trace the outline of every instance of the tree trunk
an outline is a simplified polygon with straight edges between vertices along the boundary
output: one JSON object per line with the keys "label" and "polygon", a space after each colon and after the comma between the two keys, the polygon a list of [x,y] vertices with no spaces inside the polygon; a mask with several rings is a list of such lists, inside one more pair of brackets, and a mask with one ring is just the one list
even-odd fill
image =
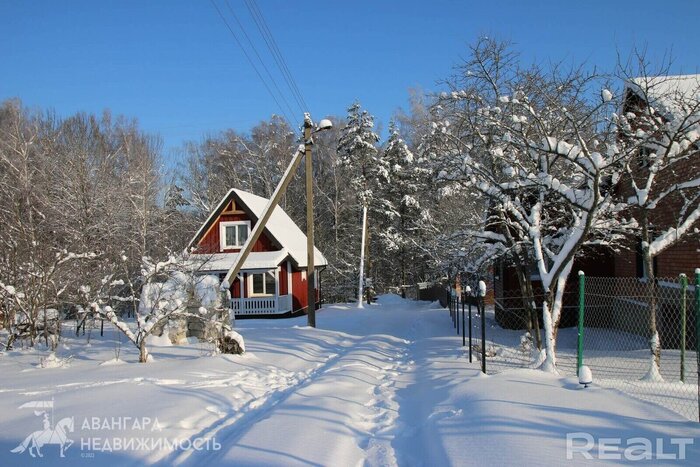
{"label": "tree trunk", "polygon": [[573,258],[571,258],[554,278],[550,284],[543,283],[545,296],[542,304],[543,314],[543,320],[545,335],[545,344],[546,358],[540,368],[547,372],[558,373],[556,366],[556,342],[563,306],[563,298],[569,274],[573,265]]}
{"label": "tree trunk", "polygon": [[649,311],[649,321],[648,326],[650,350],[651,356],[650,363],[650,367],[645,378],[650,379],[657,380],[661,379],[660,372],[660,364],[661,344],[657,326],[657,287],[654,268],[653,267],[653,258],[650,251],[651,235],[649,229],[649,223],[648,212],[645,208],[642,212],[642,252],[646,284],[645,289]]}
{"label": "tree trunk", "polygon": [[[371,274],[372,270],[372,259],[370,246],[371,242],[371,232],[368,225],[368,221],[367,219],[366,234],[365,250],[366,262],[366,270],[365,277],[370,278],[373,276]],[[371,288],[366,286],[365,290],[366,300],[368,305],[371,304]]]}
{"label": "tree trunk", "polygon": [[557,373],[556,364],[556,341],[559,322],[559,317],[556,316],[554,294],[550,291],[545,294],[542,308],[543,310],[543,316],[545,336],[545,344],[546,358],[541,367],[545,371]]}
{"label": "tree trunk", "polygon": [[522,296],[522,302],[527,321],[527,329],[534,338],[538,350],[541,350],[542,346],[539,324],[536,307],[534,305],[535,298],[530,277],[528,277],[528,273],[529,269],[527,265],[519,263],[516,268],[520,289]]}
{"label": "tree trunk", "polygon": [[529,300],[530,305],[529,306],[533,328],[535,332],[535,340],[538,350],[542,350],[542,340],[537,308],[535,307],[535,303],[534,292],[531,281],[526,281],[526,296]]}
{"label": "tree trunk", "polygon": [[363,216],[360,259],[359,274],[358,297],[358,308],[363,308],[364,290],[364,272],[365,250],[366,235],[367,221],[367,207],[365,204],[363,207]]}
{"label": "tree trunk", "polygon": [[148,360],[148,355],[149,357],[148,351],[146,345],[146,341],[145,337],[143,338],[142,338],[139,344],[139,363],[146,363]]}

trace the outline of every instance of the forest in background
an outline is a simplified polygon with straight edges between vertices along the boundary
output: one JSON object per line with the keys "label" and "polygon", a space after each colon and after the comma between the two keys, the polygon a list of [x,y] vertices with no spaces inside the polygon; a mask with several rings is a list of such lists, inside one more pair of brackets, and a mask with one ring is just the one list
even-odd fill
{"label": "forest in background", "polygon": [[[700,179],[686,176],[697,162],[699,138],[699,83],[667,78],[669,62],[652,68],[642,54],[634,54],[612,75],[578,66],[523,64],[513,46],[483,37],[470,47],[469,55],[443,83],[447,91],[431,94],[412,93],[408,111],[396,113],[385,140],[379,139],[372,115],[358,103],[351,103],[346,115],[333,117],[333,129],[315,135],[313,151],[316,243],[330,264],[321,276],[325,300],[339,303],[356,298],[363,207],[368,211],[366,275],[378,291],[454,276],[465,270],[481,275],[496,260],[516,268],[527,310],[543,309],[544,346],[539,337],[540,323],[528,324],[537,331],[537,347],[548,347],[547,360],[552,368],[562,296],[575,258],[594,246],[600,251],[640,247],[649,275],[653,258],[675,244],[698,237]],[[246,132],[234,128],[185,145],[183,164],[167,171],[159,136],[141,131],[136,121],[121,116],[80,114],[63,118],[48,112],[29,110],[17,99],[0,105],[0,286],[5,308],[19,307],[35,319],[40,310],[80,305],[87,309],[108,276],[139,283],[145,258],[163,259],[183,249],[204,218],[230,188],[239,188],[269,198],[298,145],[300,132],[275,115]],[[305,176],[301,168],[280,205],[305,230]],[[670,202],[676,224],[663,225],[653,219],[656,207]],[[536,302],[528,278],[533,270],[540,275],[545,295]]]}

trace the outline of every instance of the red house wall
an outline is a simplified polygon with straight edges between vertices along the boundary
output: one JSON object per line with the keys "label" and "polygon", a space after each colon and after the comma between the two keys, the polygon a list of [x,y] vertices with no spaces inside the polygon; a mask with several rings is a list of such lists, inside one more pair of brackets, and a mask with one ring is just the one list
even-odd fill
{"label": "red house wall", "polygon": [[[307,289],[307,280],[302,278],[302,271],[293,268],[292,277],[293,310],[294,311],[298,311],[308,306],[307,296],[308,298]],[[319,302],[320,293],[319,289],[315,289],[316,301]],[[318,275],[318,269],[316,273]]]}
{"label": "red house wall", "polygon": [[306,280],[302,280],[302,274],[300,270],[293,270],[292,275],[292,282],[293,304],[293,311],[299,310],[307,306],[307,289]]}
{"label": "red house wall", "polygon": [[287,263],[285,260],[281,265],[279,276],[279,291],[280,295],[288,295],[288,278]]}
{"label": "red house wall", "polygon": [[[230,289],[232,298],[241,298],[241,290],[239,282],[240,282],[238,278],[235,278],[232,285]],[[247,295],[247,288],[245,285],[248,282],[245,279],[248,275],[244,273],[244,283],[244,287],[242,291],[244,295],[244,299]]]}
{"label": "red house wall", "polygon": [[[252,222],[250,218],[244,214],[221,214],[213,225],[200,241],[196,253],[209,254],[222,252],[220,248],[220,223],[231,221],[251,221],[251,229],[255,226],[255,222]],[[264,230],[252,248],[252,252],[258,252],[273,251],[277,250],[272,240],[268,236]],[[240,248],[236,249],[226,249],[225,252],[239,252]]]}

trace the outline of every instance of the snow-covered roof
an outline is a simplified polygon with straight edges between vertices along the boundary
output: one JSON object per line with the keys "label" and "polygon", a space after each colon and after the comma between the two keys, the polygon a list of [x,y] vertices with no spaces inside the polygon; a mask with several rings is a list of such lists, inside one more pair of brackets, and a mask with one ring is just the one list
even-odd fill
{"label": "snow-covered roof", "polygon": [[[307,239],[304,233],[280,206],[276,206],[265,227],[266,231],[278,242],[286,253],[296,262],[298,266],[303,268],[307,266],[307,250],[306,245]],[[194,236],[190,242],[189,247],[194,247],[209,227],[216,219],[232,196],[235,195],[239,200],[251,213],[257,219],[261,217],[269,199],[238,189],[231,189],[221,200]],[[328,264],[326,259],[318,249],[314,247],[314,266],[324,266]],[[248,269],[249,257],[242,268]],[[221,253],[225,255],[236,257],[230,253]],[[250,253],[251,256],[259,253]]]}
{"label": "snow-covered roof", "polygon": [[[238,256],[238,253],[215,253],[208,255],[203,254],[192,256],[192,261],[198,262],[195,266],[199,272],[227,272],[233,265]],[[289,256],[288,250],[284,249],[283,250],[266,252],[251,252],[247,257],[242,269],[246,270],[265,269],[274,269]]]}
{"label": "snow-covered roof", "polygon": [[[307,237],[291,218],[284,211],[281,207],[276,206],[266,226],[269,233],[285,248],[300,267],[307,267]],[[240,199],[253,213],[258,218],[262,215],[269,199],[238,189],[232,189]],[[315,266],[326,266],[328,263],[322,253],[316,248],[314,248],[314,262]]]}
{"label": "snow-covered roof", "polygon": [[696,100],[700,99],[700,74],[694,74],[690,75],[661,76],[651,77],[641,77],[633,78],[626,83],[626,88],[633,92],[642,98],[649,101],[651,105],[659,108],[662,112],[671,113],[676,113],[677,101],[686,100]]}

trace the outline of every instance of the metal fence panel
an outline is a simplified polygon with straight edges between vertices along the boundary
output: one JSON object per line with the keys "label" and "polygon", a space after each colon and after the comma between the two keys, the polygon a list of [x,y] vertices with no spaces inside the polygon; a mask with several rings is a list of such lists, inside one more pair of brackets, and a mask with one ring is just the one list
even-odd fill
{"label": "metal fence panel", "polygon": [[[693,277],[685,287],[681,278],[663,278],[650,285],[643,279],[631,277],[586,277],[584,294],[583,363],[592,370],[595,384],[619,390],[631,396],[663,406],[691,420],[699,420],[698,405],[698,360],[696,336],[697,297]],[[533,315],[542,327],[541,309],[528,313],[525,308],[523,297],[515,293],[505,296],[501,290],[496,296],[496,302],[486,324],[487,342],[487,373],[497,373],[508,369],[533,367],[537,365],[538,352],[534,344],[536,328],[532,327]],[[577,375],[577,331],[579,292],[574,287],[566,294],[557,341],[557,368],[563,376]],[[654,308],[660,347],[659,373],[650,372],[652,357],[650,341],[652,336],[650,324]]]}

